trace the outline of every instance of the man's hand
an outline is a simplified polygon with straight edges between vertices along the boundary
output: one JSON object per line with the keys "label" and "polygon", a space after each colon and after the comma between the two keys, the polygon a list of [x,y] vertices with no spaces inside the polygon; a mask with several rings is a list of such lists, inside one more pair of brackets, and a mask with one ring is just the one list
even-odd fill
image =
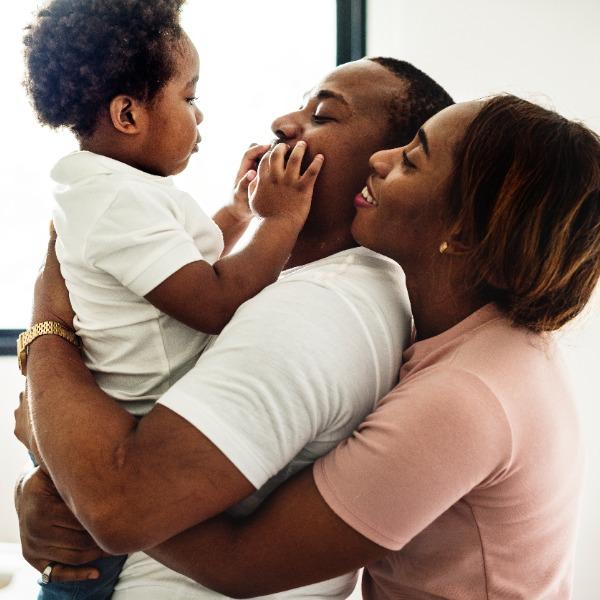
{"label": "man's hand", "polygon": [[40,468],[35,468],[20,479],[15,492],[15,504],[18,515],[23,556],[34,568],[41,572],[52,562],[58,563],[52,569],[51,582],[77,581],[98,578],[99,574],[97,569],[86,566],[78,566],[106,555],[98,546],[73,515],[61,499],[49,477]]}
{"label": "man's hand", "polygon": [[15,422],[14,435],[29,451],[34,458],[37,465],[41,466],[44,471],[46,470],[44,465],[36,442],[30,415],[27,387],[26,385],[25,390],[19,394],[19,405],[14,412]]}
{"label": "man's hand", "polygon": [[314,186],[324,160],[323,155],[317,154],[301,174],[303,160],[307,149],[305,142],[300,141],[293,148],[286,163],[285,158],[290,146],[280,142],[272,151],[266,153],[261,160],[258,169],[258,174],[249,187],[251,208],[255,213],[264,218],[282,218],[302,226],[307,218],[310,208]]}
{"label": "man's hand", "polygon": [[34,439],[29,413],[28,399],[26,390],[19,394],[19,405],[14,412],[15,421],[14,436],[31,452]]}
{"label": "man's hand", "polygon": [[60,267],[55,251],[56,233],[52,225],[45,262],[35,283],[32,322],[37,323],[50,320],[59,322],[68,328],[72,328],[74,315],[65,283],[60,271]]}

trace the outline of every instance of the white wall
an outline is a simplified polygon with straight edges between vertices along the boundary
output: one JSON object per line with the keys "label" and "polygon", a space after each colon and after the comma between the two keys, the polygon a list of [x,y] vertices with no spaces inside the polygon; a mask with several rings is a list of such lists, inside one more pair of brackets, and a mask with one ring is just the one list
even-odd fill
{"label": "white wall", "polygon": [[471,99],[502,91],[507,91],[532,98],[547,99],[565,116],[582,120],[600,132],[600,113],[598,69],[600,62],[600,3],[596,0],[456,0],[443,2],[432,0],[368,0],[368,54],[373,55],[390,55],[412,62],[440,82],[457,101]]}
{"label": "white wall", "polygon": [[[412,62],[442,84],[457,101],[468,100],[504,90],[553,107],[567,117],[583,121],[600,133],[600,82],[597,74],[600,61],[600,2],[592,0],[456,0],[443,2],[432,0],[368,0],[368,55],[392,56]],[[572,369],[578,392],[581,417],[588,444],[588,470],[579,539],[575,583],[575,600],[598,600],[600,585],[600,572],[597,559],[600,535],[600,437],[597,433],[600,416],[598,361],[600,342],[600,303],[597,298],[592,309],[561,335],[567,359]]]}

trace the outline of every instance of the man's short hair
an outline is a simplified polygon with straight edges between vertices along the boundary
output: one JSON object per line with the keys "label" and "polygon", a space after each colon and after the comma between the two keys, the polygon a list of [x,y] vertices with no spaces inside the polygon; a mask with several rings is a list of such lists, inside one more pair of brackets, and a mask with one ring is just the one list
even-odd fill
{"label": "man's short hair", "polygon": [[402,146],[409,143],[416,134],[419,127],[435,114],[454,103],[450,95],[436,82],[422,71],[405,61],[389,57],[374,57],[368,59],[386,68],[405,84],[404,89],[393,94],[388,105],[390,129],[386,147],[393,147]]}

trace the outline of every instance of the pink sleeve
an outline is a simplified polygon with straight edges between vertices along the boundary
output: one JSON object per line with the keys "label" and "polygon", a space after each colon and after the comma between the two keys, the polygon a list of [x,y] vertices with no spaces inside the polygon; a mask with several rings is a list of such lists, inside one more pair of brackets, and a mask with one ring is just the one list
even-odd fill
{"label": "pink sleeve", "polygon": [[510,428],[500,402],[476,376],[462,370],[445,368],[425,371],[412,377],[392,390],[352,436],[314,465],[315,482],[323,498],[334,512],[361,535],[390,550],[398,550],[474,487],[492,480],[510,460],[511,450]]}

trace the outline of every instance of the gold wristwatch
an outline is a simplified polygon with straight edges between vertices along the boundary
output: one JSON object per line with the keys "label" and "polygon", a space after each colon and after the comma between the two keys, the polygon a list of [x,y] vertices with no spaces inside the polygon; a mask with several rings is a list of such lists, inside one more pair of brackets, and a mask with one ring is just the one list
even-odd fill
{"label": "gold wristwatch", "polygon": [[57,322],[51,321],[45,321],[36,324],[24,332],[20,334],[17,340],[17,355],[19,368],[22,374],[26,376],[27,358],[28,354],[27,351],[29,346],[37,337],[50,334],[59,336],[70,342],[79,348],[81,344],[79,339],[75,333]]}

